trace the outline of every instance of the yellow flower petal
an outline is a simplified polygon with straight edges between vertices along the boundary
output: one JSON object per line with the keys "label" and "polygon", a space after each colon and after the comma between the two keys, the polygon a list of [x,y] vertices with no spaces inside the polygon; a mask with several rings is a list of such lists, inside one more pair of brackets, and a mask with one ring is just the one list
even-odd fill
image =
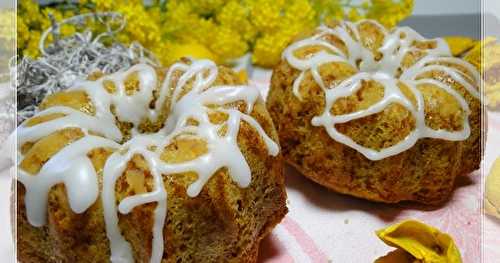
{"label": "yellow flower petal", "polygon": [[495,111],[500,111],[500,44],[496,38],[492,37],[488,37],[478,43],[465,55],[464,59],[472,64],[482,71],[484,79],[484,90],[486,98],[486,103],[489,109]]}
{"label": "yellow flower petal", "polygon": [[476,45],[469,51],[467,53],[464,57],[464,59],[475,66],[480,70],[481,66],[482,54],[481,53],[484,48],[494,43],[497,40],[493,37],[488,37],[483,40],[479,42],[476,42]]}
{"label": "yellow flower petal", "polygon": [[498,42],[498,39],[491,37],[487,37],[482,45],[484,54],[483,58],[484,60],[484,64],[483,64],[485,72],[492,67],[497,67],[500,63],[500,42]]}
{"label": "yellow flower petal", "polygon": [[363,18],[361,14],[359,13],[357,9],[353,8],[352,7],[348,14],[348,19],[355,22],[356,21],[358,21],[362,19]]}
{"label": "yellow flower petal", "polygon": [[180,44],[172,45],[170,52],[172,57],[172,60],[175,61],[183,57],[190,57],[199,59],[204,58],[212,60],[217,61],[218,59],[209,49],[204,46],[197,43],[186,43],[184,44]]}
{"label": "yellow flower petal", "polygon": [[448,44],[450,48],[451,52],[453,56],[458,56],[462,54],[466,51],[469,50],[474,47],[477,42],[476,40],[467,37],[455,36],[451,36],[447,37],[443,37]]}
{"label": "yellow flower petal", "polygon": [[494,163],[488,176],[486,180],[485,193],[485,212],[493,216],[500,218],[500,157]]}
{"label": "yellow flower petal", "polygon": [[378,237],[388,245],[403,250],[416,259],[426,263],[462,263],[459,251],[454,243],[453,239],[447,234],[441,232],[435,228],[427,225],[415,220],[407,220],[378,231],[376,232]]}
{"label": "yellow flower petal", "polygon": [[375,261],[375,263],[414,263],[415,258],[410,254],[404,250],[400,249],[397,249],[380,258]]}
{"label": "yellow flower petal", "polygon": [[243,83],[247,83],[248,81],[248,75],[247,71],[243,69],[244,70],[241,70],[237,72],[236,71],[239,80]]}

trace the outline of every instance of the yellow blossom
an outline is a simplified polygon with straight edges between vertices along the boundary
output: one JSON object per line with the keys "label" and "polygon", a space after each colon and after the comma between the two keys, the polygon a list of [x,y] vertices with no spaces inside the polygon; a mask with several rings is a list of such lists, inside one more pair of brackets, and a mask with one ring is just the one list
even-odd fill
{"label": "yellow blossom", "polygon": [[197,19],[192,29],[185,29],[190,32],[186,34],[181,33],[177,38],[178,40],[182,40],[188,43],[195,41],[208,47],[212,43],[216,40],[215,32],[217,31],[217,27],[216,23],[212,20]]}
{"label": "yellow blossom", "polygon": [[371,0],[371,4],[366,13],[366,18],[379,20],[378,21],[382,24],[390,28],[395,26],[402,20],[410,15],[413,9],[413,0]]}
{"label": "yellow blossom", "polygon": [[267,0],[255,0],[251,5],[251,12],[252,22],[258,31],[265,33],[270,33],[277,29],[280,23],[281,13],[283,7],[286,1],[282,0],[271,1]]}
{"label": "yellow blossom", "polygon": [[199,14],[204,15],[210,14],[218,10],[223,7],[227,0],[185,0],[192,8],[193,11]]}
{"label": "yellow blossom", "polygon": [[308,0],[292,0],[289,4],[285,10],[282,21],[280,27],[280,31],[286,31],[288,36],[293,36],[305,30],[314,28],[316,24],[315,19],[316,13],[312,6]]}
{"label": "yellow blossom", "polygon": [[40,55],[39,44],[40,39],[41,35],[39,31],[35,31],[30,33],[30,39],[27,45],[26,49],[23,54],[26,56],[34,58],[38,57]]}
{"label": "yellow blossom", "polygon": [[37,57],[39,54],[38,46],[42,29],[41,26],[48,18],[45,18],[40,11],[39,6],[35,1],[27,0],[25,1],[20,1],[18,8],[17,18],[18,22],[17,30],[18,40],[18,47],[19,54],[28,56],[33,57]]}
{"label": "yellow blossom", "polygon": [[40,21],[42,16],[39,9],[39,5],[33,0],[26,0],[24,1],[20,1],[20,4],[18,9],[18,13],[21,12],[24,14],[25,21],[28,25],[32,26],[36,26],[36,24]]}
{"label": "yellow blossom", "polygon": [[[100,0],[81,0],[72,2],[73,8],[61,8],[57,5],[42,8],[33,0],[20,1],[18,8],[18,51],[35,56],[39,53],[36,49],[41,33],[51,25],[48,14],[52,14],[57,22],[79,13],[90,12],[115,11],[121,13],[127,21],[125,29],[116,36],[117,40],[126,44],[136,41],[157,54],[162,62],[171,63],[173,56],[168,52],[183,53],[187,50],[203,51],[211,54],[222,63],[230,61],[249,51],[253,52],[253,62],[261,66],[271,66],[278,62],[282,51],[295,36],[313,28],[323,21],[330,18],[346,18],[352,20],[358,20],[362,18],[371,18],[376,19],[386,26],[392,26],[410,14],[413,4],[413,0],[366,0],[359,5],[353,5],[350,0],[183,0],[153,1],[150,6],[144,6],[143,0],[120,0],[116,1]],[[96,34],[105,30],[102,24],[89,19],[86,24]],[[78,29],[70,25],[64,25],[59,29],[63,37],[73,34]],[[186,44],[186,49],[180,48],[181,44]],[[94,10],[88,9],[94,5]]]}
{"label": "yellow blossom", "polygon": [[[481,69],[484,81],[485,103],[490,111],[500,111],[500,76],[499,72],[500,64],[500,44],[496,38],[488,35],[485,39],[481,41],[465,55],[465,59],[472,64]],[[490,205],[494,204],[497,208],[500,207],[500,199],[498,194],[494,196],[496,194],[490,193]],[[487,185],[487,191],[494,189],[500,180],[497,180],[498,176],[489,176],[493,179],[489,181],[496,181],[490,186]]]}
{"label": "yellow blossom", "polygon": [[3,71],[5,74],[6,66],[5,60],[14,55],[15,53],[16,34],[15,29],[15,14],[14,10],[0,10],[0,49],[2,50],[0,53],[0,57],[2,57],[0,60],[4,60],[0,66],[0,71]]}
{"label": "yellow blossom", "polygon": [[15,13],[11,10],[0,10],[0,37],[6,37],[10,38],[14,36],[15,32]]}
{"label": "yellow blossom", "polygon": [[280,60],[282,50],[286,47],[289,41],[289,36],[280,34],[270,34],[262,37],[257,40],[253,52],[252,60],[255,64],[266,67],[270,67],[278,63]]}
{"label": "yellow blossom", "polygon": [[289,2],[282,12],[282,17],[279,27],[257,39],[254,47],[252,59],[254,63],[261,66],[270,67],[279,62],[282,51],[295,36],[304,31],[311,29],[315,26],[315,11],[309,1],[305,0],[294,0]]}
{"label": "yellow blossom", "polygon": [[336,20],[343,19],[344,17],[344,12],[342,4],[340,0],[311,0],[311,3],[314,9],[316,10],[317,14],[317,19],[320,22],[332,20]]}
{"label": "yellow blossom", "polygon": [[359,13],[357,9],[353,8],[351,8],[348,14],[348,19],[351,21],[357,21],[362,19],[363,18],[361,14]]}
{"label": "yellow blossom", "polygon": [[253,25],[251,24],[249,16],[249,10],[240,2],[234,0],[227,3],[220,11],[217,15],[217,20],[220,24],[222,26],[228,27],[235,31],[237,31],[245,41],[249,41],[253,39],[257,32]]}
{"label": "yellow blossom", "polygon": [[486,180],[485,187],[485,193],[484,204],[485,212],[490,215],[500,218],[500,156],[494,162],[492,167]]}
{"label": "yellow blossom", "polygon": [[144,6],[140,3],[133,4],[119,5],[116,7],[118,12],[122,13],[126,19],[127,25],[124,31],[120,34],[128,34],[128,37],[130,40],[137,41],[142,44],[146,47],[150,47],[159,42],[161,37],[159,25],[150,19],[147,11]]}
{"label": "yellow blossom", "polygon": [[61,36],[63,36],[64,37],[73,35],[76,31],[76,27],[70,24],[65,24],[61,26],[60,31]]}
{"label": "yellow blossom", "polygon": [[49,7],[42,10],[42,14],[44,18],[47,18],[41,20],[41,29],[44,30],[45,30],[51,27],[52,25],[52,23],[50,19],[49,20],[49,15],[52,15],[56,22],[57,21],[61,21],[63,17],[62,13],[59,11],[53,8],[51,8]]}
{"label": "yellow blossom", "polygon": [[248,49],[247,43],[237,34],[229,28],[225,27],[218,27],[214,35],[214,41],[210,45],[210,49],[217,55],[224,60],[226,60],[239,57],[245,54]]}
{"label": "yellow blossom", "polygon": [[165,15],[165,19],[162,24],[163,32],[167,35],[175,37],[179,34],[185,34],[190,32],[184,32],[190,27],[194,28],[194,25],[198,24],[199,18],[192,12],[192,8],[189,6],[187,2],[173,1],[168,1],[166,8],[167,10]]}
{"label": "yellow blossom", "polygon": [[24,18],[22,17],[18,17],[17,20],[17,45],[18,49],[23,50],[28,42],[30,37],[29,36],[29,29],[25,22]]}
{"label": "yellow blossom", "polygon": [[97,10],[106,11],[112,10],[113,6],[114,8],[114,3],[119,1],[100,0],[92,0],[92,1],[96,6],[96,8]]}

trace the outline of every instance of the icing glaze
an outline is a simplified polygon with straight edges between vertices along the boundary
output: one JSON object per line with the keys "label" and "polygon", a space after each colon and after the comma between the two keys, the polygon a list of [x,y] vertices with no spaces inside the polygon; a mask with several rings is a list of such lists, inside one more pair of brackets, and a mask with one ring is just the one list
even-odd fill
{"label": "icing glaze", "polygon": [[[159,84],[155,69],[145,64],[138,64],[125,71],[106,76],[96,81],[79,81],[72,90],[84,90],[95,107],[94,117],[62,105],[46,109],[35,116],[42,116],[55,113],[63,113],[62,117],[32,126],[24,124],[18,127],[18,147],[27,142],[33,142],[63,128],[74,127],[80,128],[84,133],[84,137],[66,146],[45,163],[36,175],[32,175],[20,169],[18,179],[26,188],[26,205],[28,221],[35,226],[41,226],[46,223],[48,194],[51,187],[62,182],[66,186],[71,209],[76,213],[82,213],[97,201],[99,193],[97,175],[87,154],[92,149],[106,147],[115,149],[106,162],[103,169],[103,180],[101,200],[103,205],[107,236],[110,242],[112,262],[134,262],[133,253],[130,244],[121,234],[118,224],[118,213],[126,214],[136,207],[148,203],[155,203],[152,250],[150,262],[161,262],[164,248],[162,233],[167,212],[167,194],[163,181],[163,175],[187,172],[197,172],[198,178],[187,188],[187,194],[192,197],[196,197],[213,174],[222,168],[227,168],[231,178],[239,187],[247,187],[251,180],[251,171],[237,143],[240,122],[246,122],[260,135],[267,148],[270,155],[275,156],[279,153],[279,146],[268,136],[260,125],[250,114],[255,103],[260,99],[258,90],[247,86],[211,86],[218,74],[217,66],[209,60],[195,60],[188,64],[178,62],[169,68],[163,83]],[[154,187],[153,191],[126,197],[117,206],[115,194],[116,181],[124,173],[128,162],[136,155],[143,156],[153,177]],[[185,137],[205,140],[208,152],[192,160],[173,164],[162,161],[159,157],[166,147],[177,139]],[[154,121],[158,119],[160,110],[165,104],[170,99],[169,116],[160,130],[155,133],[141,134],[136,127],[147,118]],[[122,144],[123,136],[115,121],[115,116],[122,121],[133,122],[132,138]],[[131,73],[136,73],[140,89],[133,94],[127,94],[124,81]],[[223,124],[210,123],[209,113],[222,112],[229,117]],[[247,103],[245,112],[224,105],[241,101]],[[117,89],[112,94],[104,88],[105,81],[111,81]],[[152,110],[149,105],[154,98],[153,91],[160,85],[159,95]],[[192,87],[184,96],[186,84],[192,80]],[[175,72],[182,72],[176,83],[172,78]],[[222,127],[227,127],[225,134],[219,134]],[[19,161],[24,158],[18,149]],[[115,106],[115,115],[111,111],[111,106]],[[193,120],[198,124],[194,125],[187,120]],[[206,105],[216,105],[215,109]],[[99,133],[103,137],[91,135]],[[78,191],[84,187],[86,191]]]}
{"label": "icing glaze", "polygon": [[[411,28],[405,27],[397,28],[390,32],[375,21],[366,20],[355,23],[344,21],[334,28],[323,25],[318,28],[316,34],[308,38],[295,42],[283,51],[283,57],[292,67],[301,71],[293,83],[292,90],[294,95],[301,101],[300,87],[306,72],[310,72],[315,82],[325,92],[325,108],[321,115],[313,117],[310,123],[314,126],[323,126],[331,138],[356,150],[371,160],[378,160],[398,154],[410,148],[421,138],[427,137],[458,141],[467,139],[471,134],[468,118],[471,112],[468,104],[464,97],[452,87],[443,82],[422,76],[425,72],[440,71],[445,73],[452,79],[463,86],[469,94],[475,98],[480,100],[480,94],[476,87],[480,84],[480,76],[476,69],[468,63],[460,59],[452,57],[448,46],[443,39],[432,39],[436,46],[431,49],[425,49],[426,55],[413,65],[399,73],[403,59],[410,51],[422,51],[414,45],[415,41],[428,41]],[[335,124],[344,123],[382,112],[390,103],[396,103],[406,108],[415,118],[416,126],[414,130],[400,142],[392,146],[379,150],[370,149],[357,143],[349,137],[336,130]],[[417,86],[423,84],[431,84],[451,94],[458,102],[465,115],[461,131],[435,130],[425,125],[424,98]],[[338,99],[350,96],[357,92],[361,87],[361,81],[372,80],[381,84],[384,88],[384,95],[382,99],[366,109],[343,115],[334,115],[329,111]],[[319,67],[324,64],[337,62],[348,63],[359,71],[334,87],[326,87],[319,72]],[[382,56],[378,61],[373,52],[363,46],[358,28],[359,24],[366,22],[371,23],[378,28],[384,35],[383,45],[377,50]],[[317,46],[323,48],[319,51],[304,57],[296,57],[296,51],[309,46]],[[417,101],[416,106],[402,93],[398,86],[398,82],[402,82],[411,90]],[[347,49],[346,53],[325,39],[329,36],[333,36],[341,40],[345,45]],[[442,64],[457,65],[467,70],[472,78],[469,82],[460,70]]]}

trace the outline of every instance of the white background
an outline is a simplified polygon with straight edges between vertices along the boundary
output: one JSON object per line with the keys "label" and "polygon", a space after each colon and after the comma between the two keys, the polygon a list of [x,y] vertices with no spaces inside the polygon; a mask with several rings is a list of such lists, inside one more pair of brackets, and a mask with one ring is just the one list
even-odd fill
{"label": "white background", "polygon": [[[480,13],[481,8],[480,6],[481,0],[415,0],[414,15],[428,15],[451,14],[463,14]],[[488,0],[491,2],[500,1],[498,0]]]}

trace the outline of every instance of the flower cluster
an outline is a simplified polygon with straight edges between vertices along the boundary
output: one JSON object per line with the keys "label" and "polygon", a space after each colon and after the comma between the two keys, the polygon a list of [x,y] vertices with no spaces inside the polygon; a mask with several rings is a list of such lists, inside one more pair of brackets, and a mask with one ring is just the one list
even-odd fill
{"label": "flower cluster", "polygon": [[446,38],[451,50],[456,49],[457,51],[459,47],[468,47],[460,56],[480,70],[483,80],[483,89],[485,101],[488,110],[500,112],[500,40],[493,36],[489,36],[480,41],[473,41],[471,45],[468,41],[458,37],[452,38]]}
{"label": "flower cluster", "polygon": [[[19,2],[18,11],[18,51],[23,55],[34,57],[39,56],[38,43],[41,35],[51,24],[49,14],[57,21],[80,13],[110,11],[122,13],[127,21],[127,26],[116,39],[125,44],[136,41],[156,54],[163,64],[167,65],[182,56],[207,57],[222,63],[227,63],[251,51],[254,64],[267,67],[275,65],[279,61],[281,52],[291,40],[301,32],[310,30],[323,21],[330,19],[349,19],[354,21],[365,18],[377,19],[383,24],[390,27],[409,15],[413,6],[413,0],[367,0],[359,5],[352,4],[350,0],[172,0],[164,1],[156,0],[145,6],[141,0],[120,1],[98,0],[81,0],[77,2],[69,1],[59,5],[48,7],[41,7],[33,0]],[[64,36],[76,32],[73,27],[60,28],[60,34]]]}
{"label": "flower cluster", "polygon": [[12,10],[0,10],[0,82],[6,81],[8,77],[10,77],[9,63],[10,58],[14,55],[15,51],[14,49],[15,45],[15,33],[14,29],[15,21],[15,12]]}
{"label": "flower cluster", "polygon": [[377,20],[384,25],[388,27],[393,27],[397,25],[400,21],[404,19],[410,15],[413,9],[413,0],[373,0],[362,3],[361,7],[364,11],[364,17]]}
{"label": "flower cluster", "polygon": [[[36,1],[30,0],[25,1],[19,1],[17,13],[17,44],[18,54],[31,57],[37,57],[40,55],[39,44],[42,33],[51,26],[51,16],[57,21],[73,16],[79,13],[85,13],[91,11],[85,5],[83,1],[79,4],[78,8],[66,8],[40,7]],[[73,26],[67,25],[59,29],[62,36],[68,36],[74,34],[75,30]]]}
{"label": "flower cluster", "polygon": [[489,110],[496,111],[500,111],[500,41],[493,37],[488,37],[480,43],[472,50],[468,56],[468,58],[474,60],[473,64],[477,64],[481,65],[482,72],[484,80],[484,89],[486,101],[486,104]]}

